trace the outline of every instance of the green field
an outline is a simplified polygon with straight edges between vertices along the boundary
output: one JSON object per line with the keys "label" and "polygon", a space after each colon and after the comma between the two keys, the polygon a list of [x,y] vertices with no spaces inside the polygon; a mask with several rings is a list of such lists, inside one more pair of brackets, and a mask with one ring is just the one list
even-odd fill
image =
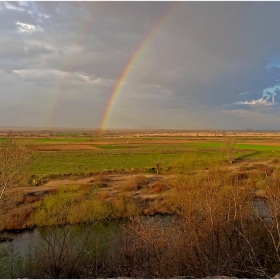
{"label": "green field", "polygon": [[[135,137],[113,138],[106,138],[106,139],[86,137],[72,137],[67,136],[63,137],[23,138],[19,140],[31,147],[46,145],[49,147],[56,144],[67,145],[78,145],[84,143],[91,147],[97,148],[93,150],[81,150],[77,149],[71,150],[66,150],[40,151],[35,149],[34,156],[34,161],[32,167],[32,173],[39,175],[75,173],[85,173],[108,170],[137,169],[149,169],[155,166],[158,161],[162,167],[168,167],[173,165],[185,155],[200,154],[205,158],[209,158],[209,162],[218,156],[226,165],[226,155],[223,149],[224,145],[221,139],[215,141],[204,138],[197,138],[184,142],[182,137],[172,137],[168,138],[158,137],[147,137],[139,138]],[[242,139],[242,143],[236,143],[233,155],[234,160],[240,162],[247,162],[251,160],[255,161],[278,157],[280,154],[280,146],[263,144],[261,137],[259,143],[254,144],[246,143],[246,139]],[[198,161],[201,156],[196,156],[194,162]],[[166,144],[166,139],[172,141]],[[185,160],[191,161],[189,158]]]}
{"label": "green field", "polygon": [[[248,144],[238,143],[236,144],[235,145],[235,149],[242,149],[258,151],[280,151],[280,146],[266,145]],[[219,142],[207,142],[203,143],[196,143],[186,144],[187,146],[192,147],[205,148],[222,149],[223,147],[223,143]]]}
{"label": "green field", "polygon": [[[88,151],[60,151],[58,152],[40,152],[35,154],[35,158],[32,169],[32,173],[37,174],[55,174],[70,173],[91,172],[107,170],[119,170],[131,168],[150,168],[156,166],[152,156],[148,154],[99,154]],[[165,154],[162,158],[162,165],[167,166],[179,156],[175,154]]]}

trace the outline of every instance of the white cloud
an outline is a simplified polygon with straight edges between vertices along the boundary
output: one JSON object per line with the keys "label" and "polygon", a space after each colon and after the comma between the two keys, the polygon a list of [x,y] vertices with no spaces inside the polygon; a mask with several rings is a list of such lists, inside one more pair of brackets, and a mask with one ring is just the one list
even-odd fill
{"label": "white cloud", "polygon": [[41,27],[40,26],[36,26],[31,24],[21,23],[23,22],[17,22],[16,25],[17,23],[18,31],[21,32],[28,33],[32,33],[38,31],[43,31]]}
{"label": "white cloud", "polygon": [[276,104],[275,100],[274,102],[274,96],[276,95],[274,95],[271,97],[272,99],[271,103],[268,99],[259,98],[261,99],[254,100],[254,99],[250,101],[241,101],[234,103],[236,104],[240,104],[256,106],[271,106]]}
{"label": "white cloud", "polygon": [[[275,85],[275,86],[263,89],[262,97],[258,99],[253,99],[250,101],[241,101],[234,103],[236,104],[240,104],[256,106],[272,106],[277,104],[277,103],[275,99],[277,96],[277,92],[279,92],[280,91],[279,86],[280,88],[280,85]],[[246,93],[239,94],[242,95],[247,93],[249,92],[244,92]]]}
{"label": "white cloud", "polygon": [[[8,2],[4,2],[4,4],[5,8],[11,10],[23,11],[26,9],[18,7],[17,7]],[[23,4],[19,6],[25,6]]]}
{"label": "white cloud", "polygon": [[45,18],[46,19],[50,17],[50,16],[39,11],[36,5],[34,2],[20,1],[22,2],[17,2],[18,6],[14,5],[9,2],[4,2],[4,7],[9,10],[14,10],[22,12],[27,11],[29,14],[38,16],[38,20],[41,22],[42,22],[41,18]]}
{"label": "white cloud", "polygon": [[114,82],[107,79],[101,78],[100,77],[98,78],[90,78],[90,77],[83,74],[80,74],[76,73],[76,77],[78,78],[82,78],[80,80],[83,82],[94,85],[106,86],[111,84]]}

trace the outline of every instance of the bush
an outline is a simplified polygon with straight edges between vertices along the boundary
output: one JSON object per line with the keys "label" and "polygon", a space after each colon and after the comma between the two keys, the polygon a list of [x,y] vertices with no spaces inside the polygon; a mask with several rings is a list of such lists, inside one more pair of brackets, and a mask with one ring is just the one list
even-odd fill
{"label": "bush", "polygon": [[40,207],[33,216],[33,219],[36,225],[41,226],[52,226],[68,224],[69,222],[68,216],[71,208],[75,206],[78,202],[78,196],[74,193],[70,193],[74,190],[67,191],[65,188],[60,188],[57,195],[51,196],[46,197],[42,203]]}

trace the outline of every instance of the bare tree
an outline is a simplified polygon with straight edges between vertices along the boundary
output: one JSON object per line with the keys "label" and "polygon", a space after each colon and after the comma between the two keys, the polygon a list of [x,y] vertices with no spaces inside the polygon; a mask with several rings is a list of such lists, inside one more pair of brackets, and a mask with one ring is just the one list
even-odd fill
{"label": "bare tree", "polygon": [[159,174],[160,174],[160,172],[162,164],[162,158],[160,154],[152,154],[153,161],[155,166],[156,173]]}
{"label": "bare tree", "polygon": [[11,137],[7,137],[0,145],[0,200],[2,199],[4,192],[13,187],[19,186],[25,183],[29,176],[29,169],[32,158],[32,154],[30,150],[25,146],[21,145],[15,138]]}
{"label": "bare tree", "polygon": [[224,136],[223,139],[224,149],[226,153],[227,157],[228,163],[232,164],[233,162],[233,154],[235,143],[235,139],[234,137]]}

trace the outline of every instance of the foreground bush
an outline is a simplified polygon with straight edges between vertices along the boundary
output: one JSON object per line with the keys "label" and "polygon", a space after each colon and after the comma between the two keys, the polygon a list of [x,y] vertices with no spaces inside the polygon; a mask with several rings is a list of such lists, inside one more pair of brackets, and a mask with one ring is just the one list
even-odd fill
{"label": "foreground bush", "polygon": [[89,194],[85,197],[82,193],[64,188],[60,188],[57,194],[46,197],[32,217],[32,221],[38,226],[58,226],[70,224],[85,224],[120,218],[127,218],[133,216],[137,216],[141,214],[141,209],[137,203],[130,197],[123,195],[117,197],[110,201],[101,200],[99,196]]}

